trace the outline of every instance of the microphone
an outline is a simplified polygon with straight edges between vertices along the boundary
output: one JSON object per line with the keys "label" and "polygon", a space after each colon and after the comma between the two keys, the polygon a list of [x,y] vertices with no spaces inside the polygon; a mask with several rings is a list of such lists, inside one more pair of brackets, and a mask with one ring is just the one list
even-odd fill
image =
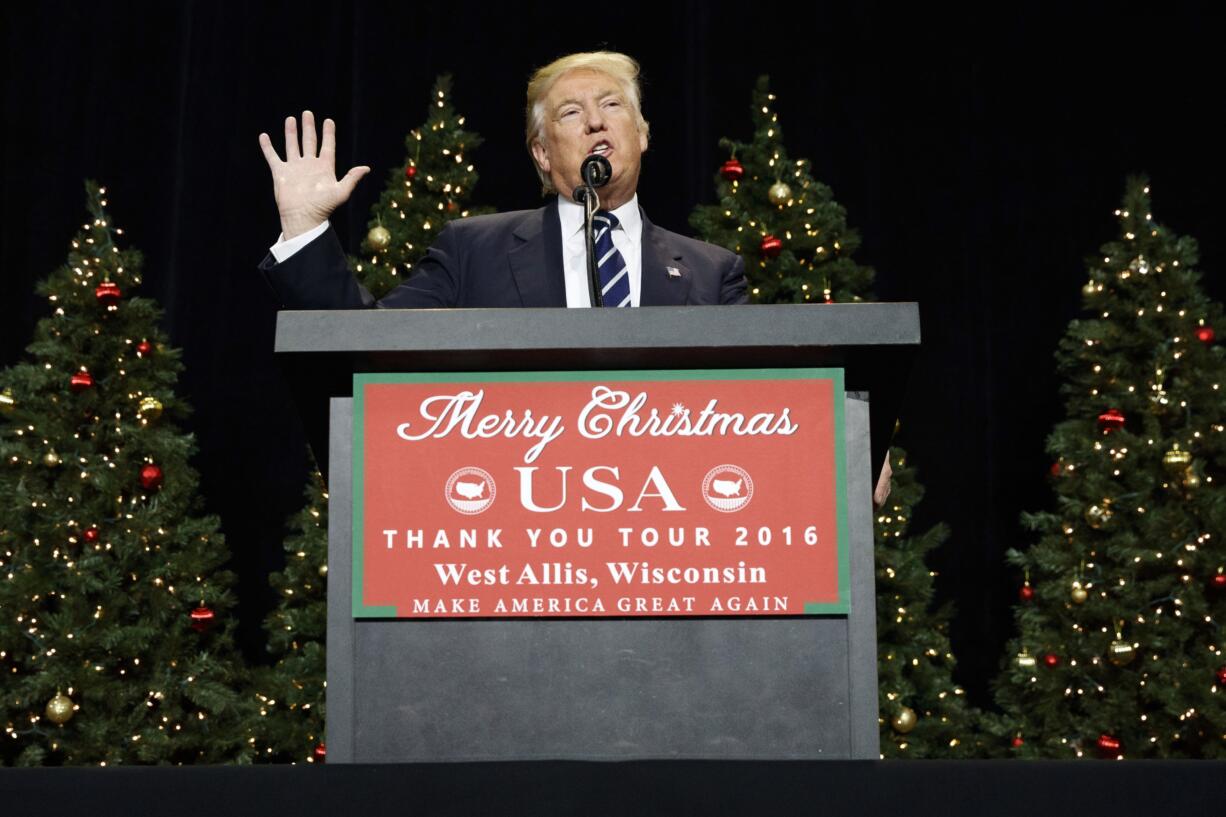
{"label": "microphone", "polygon": [[593,214],[599,206],[599,197],[594,189],[608,184],[612,171],[610,162],[603,156],[591,153],[581,164],[580,172],[583,182],[573,193],[574,201],[583,203],[585,212],[585,244],[586,244],[591,306],[600,308],[603,304],[600,280],[595,255],[593,224]]}
{"label": "microphone", "polygon": [[601,187],[607,184],[611,176],[612,170],[611,165],[607,158],[596,154],[591,154],[581,163],[580,173],[584,184],[576,188],[573,195],[574,201],[583,202],[587,197],[587,190]]}
{"label": "microphone", "polygon": [[597,154],[590,154],[581,165],[581,176],[590,187],[602,187],[608,182],[612,172],[611,164],[604,156]]}

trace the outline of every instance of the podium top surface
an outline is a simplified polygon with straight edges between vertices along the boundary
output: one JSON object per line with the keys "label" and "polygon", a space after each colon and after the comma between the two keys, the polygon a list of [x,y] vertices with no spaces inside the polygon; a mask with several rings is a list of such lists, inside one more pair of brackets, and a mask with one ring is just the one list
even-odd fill
{"label": "podium top surface", "polygon": [[575,309],[545,308],[280,311],[274,347],[299,401],[318,461],[327,466],[328,397],[351,395],[354,372],[411,372],[568,371],[836,367],[844,369],[846,391],[872,395],[871,437],[873,462],[883,461],[920,340],[919,307],[910,302],[731,306],[649,307],[630,309]]}
{"label": "podium top surface", "polygon": [[918,303],[902,303],[876,303],[728,306],[650,307],[631,309],[457,309],[282,311],[278,316],[274,351],[280,354],[313,353],[357,353],[579,349],[704,349],[876,347],[916,347],[921,339]]}

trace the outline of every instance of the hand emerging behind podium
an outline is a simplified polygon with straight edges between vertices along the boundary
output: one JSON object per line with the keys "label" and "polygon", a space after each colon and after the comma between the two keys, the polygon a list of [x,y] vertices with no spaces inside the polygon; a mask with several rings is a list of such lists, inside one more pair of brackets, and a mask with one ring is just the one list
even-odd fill
{"label": "hand emerging behind podium", "polygon": [[273,177],[275,199],[278,207],[284,240],[310,231],[327,220],[335,209],[348,200],[358,181],[371,170],[368,166],[353,167],[338,181],[335,169],[335,123],[330,119],[324,119],[321,142],[317,156],[316,124],[310,110],[302,113],[302,139],[300,148],[297,121],[291,116],[285,120],[285,161],[278,156],[267,133],[259,134],[259,142]]}
{"label": "hand emerging behind podium", "polygon": [[884,505],[891,491],[892,470],[888,452],[872,497],[875,510],[880,510]]}

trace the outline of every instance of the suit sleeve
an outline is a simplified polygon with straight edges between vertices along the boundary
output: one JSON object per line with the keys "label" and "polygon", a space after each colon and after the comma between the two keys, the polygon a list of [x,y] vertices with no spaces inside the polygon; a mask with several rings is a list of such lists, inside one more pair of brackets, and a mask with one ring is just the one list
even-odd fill
{"label": "suit sleeve", "polygon": [[422,258],[413,265],[413,273],[409,279],[394,289],[378,302],[378,307],[393,308],[452,308],[457,307],[463,284],[461,249],[462,243],[456,236],[456,222],[448,222]]}
{"label": "suit sleeve", "polygon": [[438,308],[454,306],[460,289],[459,260],[454,231],[450,223],[444,227],[435,243],[415,266],[413,275],[378,301],[356,280],[334,230],[330,227],[321,235],[280,264],[269,253],[258,266],[282,308],[298,310],[380,308]]}
{"label": "suit sleeve", "polygon": [[330,226],[324,233],[279,264],[269,252],[260,264],[259,268],[282,308],[296,310],[331,309],[357,309],[372,306],[375,300],[355,279],[348,267],[348,262],[334,230]]}
{"label": "suit sleeve", "polygon": [[738,254],[733,254],[731,264],[726,268],[721,281],[720,304],[727,305],[737,305],[747,303],[747,283],[743,258]]}

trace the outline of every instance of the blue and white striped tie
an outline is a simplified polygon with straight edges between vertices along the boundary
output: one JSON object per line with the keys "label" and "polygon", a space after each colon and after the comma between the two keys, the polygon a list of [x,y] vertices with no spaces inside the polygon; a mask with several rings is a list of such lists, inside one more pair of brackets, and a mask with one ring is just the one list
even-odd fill
{"label": "blue and white striped tie", "polygon": [[612,230],[618,226],[619,221],[611,212],[600,210],[593,214],[593,221],[596,232],[594,244],[599,276],[602,288],[603,306],[608,307],[631,307],[631,296],[628,267],[623,257],[612,241]]}

